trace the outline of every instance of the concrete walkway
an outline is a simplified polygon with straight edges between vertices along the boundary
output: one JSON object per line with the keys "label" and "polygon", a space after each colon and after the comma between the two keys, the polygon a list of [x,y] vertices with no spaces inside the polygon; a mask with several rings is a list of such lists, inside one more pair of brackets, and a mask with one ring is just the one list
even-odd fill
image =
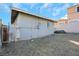
{"label": "concrete walkway", "polygon": [[78,46],[79,42],[79,34],[54,34],[56,35],[51,35],[46,37],[35,39],[30,40],[26,41],[13,42],[9,43],[8,47],[1,48],[0,51],[0,55],[4,55],[11,56],[9,55],[16,56],[20,56],[18,55],[23,56],[79,56],[79,44]]}

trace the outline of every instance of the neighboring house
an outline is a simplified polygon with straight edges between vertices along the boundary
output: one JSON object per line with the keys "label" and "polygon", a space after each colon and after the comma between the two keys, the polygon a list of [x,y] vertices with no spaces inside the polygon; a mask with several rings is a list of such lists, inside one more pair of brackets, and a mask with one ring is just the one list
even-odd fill
{"label": "neighboring house", "polygon": [[55,25],[56,30],[64,30],[64,26],[68,24],[68,20],[66,19],[60,19],[59,21],[55,22],[54,27]]}
{"label": "neighboring house", "polygon": [[79,20],[79,5],[74,5],[76,6],[69,7],[68,10],[68,18],[69,22],[70,22],[74,21]]}
{"label": "neighboring house", "polygon": [[[63,21],[59,20],[59,21],[57,21],[57,26],[55,25],[57,27],[58,30],[60,29],[60,30],[65,30],[66,32],[70,32],[70,33],[79,33],[79,5],[76,5],[68,8],[68,11],[67,14],[68,16],[67,16],[68,17],[67,19],[62,19]],[[64,22],[64,21],[66,21]],[[61,25],[63,25],[61,26]],[[65,22],[66,22],[66,23]],[[60,23],[60,24],[59,24]]]}
{"label": "neighboring house", "polygon": [[76,6],[69,7],[68,10],[68,23],[66,27],[65,25],[65,30],[68,32],[79,33],[79,5],[74,5]]}
{"label": "neighboring house", "polygon": [[[14,39],[15,37],[15,41],[22,40],[27,40],[33,38],[37,38],[49,35],[54,33],[54,22],[56,22],[52,20],[47,18],[36,15],[22,10],[16,8],[12,8],[11,19],[12,28],[11,29]],[[10,40],[13,41],[14,41],[14,40]]]}

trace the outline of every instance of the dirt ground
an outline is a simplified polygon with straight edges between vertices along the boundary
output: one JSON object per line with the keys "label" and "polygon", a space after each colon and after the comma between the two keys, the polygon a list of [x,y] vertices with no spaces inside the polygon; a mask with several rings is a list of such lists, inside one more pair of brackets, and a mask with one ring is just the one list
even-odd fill
{"label": "dirt ground", "polygon": [[26,41],[11,42],[10,42],[7,47],[1,48],[0,49],[0,55],[3,56],[79,56],[79,34],[54,34],[56,35],[52,35],[41,38],[28,40]]}

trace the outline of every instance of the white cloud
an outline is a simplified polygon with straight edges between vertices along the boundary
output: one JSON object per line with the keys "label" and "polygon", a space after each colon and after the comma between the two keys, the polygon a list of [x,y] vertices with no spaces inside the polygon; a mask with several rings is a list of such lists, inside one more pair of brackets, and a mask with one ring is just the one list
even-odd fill
{"label": "white cloud", "polygon": [[[62,8],[54,8],[54,11],[52,12],[52,16],[56,16],[55,17],[60,15],[63,10],[67,10],[67,7],[68,9],[71,5],[69,4],[64,4],[64,5],[60,7]],[[59,19],[67,19],[67,15],[64,15],[64,16]],[[75,5],[79,4],[79,3],[75,4],[72,4]]]}
{"label": "white cloud", "polygon": [[76,5],[79,4],[79,3],[75,3],[72,5]]}
{"label": "white cloud", "polygon": [[52,15],[53,16],[58,16],[60,13],[61,9],[57,8],[54,8],[52,12],[53,12]]}
{"label": "white cloud", "polygon": [[66,9],[70,7],[70,4],[65,4],[59,9],[63,10]]}
{"label": "white cloud", "polygon": [[28,3],[25,5],[29,5],[31,9],[36,5],[39,3]]}
{"label": "white cloud", "polygon": [[58,16],[60,14],[56,12],[55,12],[51,15],[54,16]]}
{"label": "white cloud", "polygon": [[31,4],[31,9],[37,4],[35,3],[31,3],[30,6]]}
{"label": "white cloud", "polygon": [[21,4],[19,3],[14,3],[13,2],[12,7],[17,7],[17,8],[21,7]]}
{"label": "white cloud", "polygon": [[49,3],[45,3],[41,8],[47,8],[49,5]]}
{"label": "white cloud", "polygon": [[64,14],[64,16],[59,19],[68,19],[66,14],[65,16]]}
{"label": "white cloud", "polygon": [[52,11],[53,7],[52,9],[52,4],[50,3],[45,3],[39,8],[40,12],[44,9],[51,11]]}
{"label": "white cloud", "polygon": [[44,3],[42,7],[39,9],[45,9],[43,8],[51,9],[53,4],[49,3]]}
{"label": "white cloud", "polygon": [[40,9],[40,13],[42,10],[43,9],[47,8],[45,9],[48,10],[53,13],[51,14],[54,16],[58,16],[60,14],[61,10],[62,10],[62,11],[67,9],[70,5],[71,4],[65,4],[62,6],[60,7],[62,8],[59,8],[55,6],[53,8],[53,4],[49,3],[45,3]]}
{"label": "white cloud", "polygon": [[[54,10],[52,14],[53,16],[57,16],[60,15],[60,14],[62,11],[67,9],[70,5],[71,4],[64,4],[64,5],[60,7],[62,8],[54,8]],[[67,19],[67,15],[66,15],[60,18]]]}
{"label": "white cloud", "polygon": [[0,3],[0,12],[10,12],[10,10],[8,4],[6,4],[2,3],[1,5]]}

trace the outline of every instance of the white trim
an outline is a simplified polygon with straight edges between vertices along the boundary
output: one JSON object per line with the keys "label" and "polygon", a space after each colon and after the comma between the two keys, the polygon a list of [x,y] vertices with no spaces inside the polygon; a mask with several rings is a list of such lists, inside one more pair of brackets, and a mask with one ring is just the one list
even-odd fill
{"label": "white trim", "polygon": [[54,22],[54,20],[49,18],[45,16],[42,16],[38,14],[38,15],[34,13],[31,13],[31,12],[19,9],[19,8],[14,7],[11,9],[22,13],[23,13],[31,15],[37,17],[42,18],[47,20],[45,21],[49,21]]}

